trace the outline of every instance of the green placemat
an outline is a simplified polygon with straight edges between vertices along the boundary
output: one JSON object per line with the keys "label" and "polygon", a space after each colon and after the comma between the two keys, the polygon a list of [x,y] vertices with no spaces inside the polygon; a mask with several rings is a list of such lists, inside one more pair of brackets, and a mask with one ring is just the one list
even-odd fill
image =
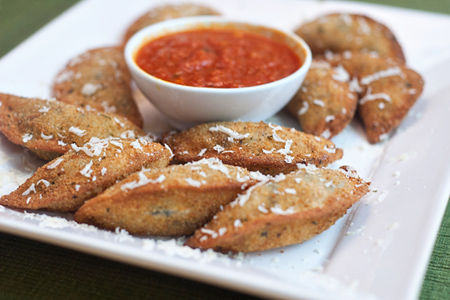
{"label": "green placemat", "polygon": [[37,1],[23,0],[0,0],[0,57],[1,57],[21,42],[64,11],[78,1],[75,0],[41,0]]}
{"label": "green placemat", "polygon": [[[253,297],[192,281],[111,261],[77,252],[42,243],[6,234],[0,234],[0,300],[7,299],[245,299],[258,299]],[[0,0],[0,57],[2,56],[53,18],[78,1],[72,0]],[[420,299],[450,299],[450,205],[446,211],[421,291]],[[369,2],[450,14],[450,1],[442,0],[399,0],[395,1],[373,0]]]}
{"label": "green placemat", "polygon": [[421,293],[419,298],[423,300],[434,299],[450,299],[450,224],[450,203],[447,207],[435,245],[433,251],[423,283]]}
{"label": "green placemat", "polygon": [[405,8],[409,8],[426,11],[442,13],[446,14],[450,14],[450,1],[446,0],[370,0],[366,1],[352,0],[348,0],[346,1],[359,2],[367,2],[385,5]]}
{"label": "green placemat", "polygon": [[123,264],[88,255],[82,253],[5,234],[0,234],[0,299],[22,299],[26,300],[41,299],[59,299],[70,300],[87,299],[106,300],[187,299],[203,299],[207,300],[226,299],[233,300],[237,299],[248,300],[254,300],[255,298],[201,283]]}

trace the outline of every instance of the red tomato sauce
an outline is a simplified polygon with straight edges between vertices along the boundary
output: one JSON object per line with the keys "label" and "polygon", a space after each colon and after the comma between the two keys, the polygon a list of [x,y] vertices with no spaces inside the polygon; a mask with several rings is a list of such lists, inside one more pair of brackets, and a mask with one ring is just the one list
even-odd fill
{"label": "red tomato sauce", "polygon": [[147,43],[138,51],[135,59],[138,66],[146,72],[163,80],[187,86],[223,88],[236,88],[253,86],[268,83],[285,77],[293,73],[300,68],[301,62],[297,55],[286,45],[262,36],[244,31],[224,29],[201,29],[197,30],[177,33],[158,38]]}

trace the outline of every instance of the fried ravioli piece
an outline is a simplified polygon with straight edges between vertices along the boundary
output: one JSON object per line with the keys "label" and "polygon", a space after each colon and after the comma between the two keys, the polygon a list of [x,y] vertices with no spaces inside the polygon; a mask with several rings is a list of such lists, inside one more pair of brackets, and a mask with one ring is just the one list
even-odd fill
{"label": "fried ravioli piece", "polygon": [[288,104],[288,109],[291,114],[297,118],[304,132],[329,139],[343,130],[351,121],[356,111],[358,96],[354,91],[350,90],[349,79],[349,74],[341,67],[332,68],[330,64],[324,61],[313,60],[311,67],[300,89]]}
{"label": "fried ravioli piece", "polygon": [[90,50],[70,60],[64,69],[60,71],[56,77],[53,89],[54,96],[61,101],[88,109],[94,109],[100,112],[115,113],[122,115],[142,129],[143,123],[142,117],[132,95],[131,84],[131,76],[126,65],[122,47],[105,47]]}
{"label": "fried ravioli piece", "polygon": [[348,50],[356,52],[364,51],[369,52],[376,52],[381,56],[394,58],[404,62],[405,59],[403,51],[394,34],[384,25],[366,16],[355,14],[349,14],[335,13],[323,16],[300,26],[295,32],[304,39],[311,49],[313,55],[325,54],[327,50],[335,53],[339,53]]}
{"label": "fried ravioli piece", "polygon": [[131,175],[124,180],[113,186],[100,195],[86,202],[75,214],[75,221],[85,223],[112,230],[118,227],[125,229],[131,234],[144,235],[159,235],[159,236],[192,234],[194,230],[208,221],[224,205],[235,199],[238,194],[258,181],[254,178],[265,177],[261,173],[253,174],[243,168],[222,164],[218,159],[204,159],[200,161],[184,165],[174,165],[166,168],[153,170],[145,170]]}
{"label": "fried ravioli piece", "polygon": [[421,94],[423,90],[424,82],[421,76],[416,72],[397,60],[381,57],[373,54],[361,53],[352,53],[352,55],[334,55],[328,60],[334,65],[340,65],[348,71],[352,77],[357,79],[360,96],[358,107],[358,113],[362,119],[367,136],[370,143],[376,143],[384,139],[393,129],[397,128]]}
{"label": "fried ravioli piece", "polygon": [[215,157],[227,164],[244,167],[252,171],[259,171],[264,174],[275,175],[282,173],[288,173],[296,169],[298,163],[311,164],[318,166],[325,166],[342,157],[343,151],[337,148],[331,141],[288,128],[260,122],[214,122],[195,126],[183,132],[165,136],[163,140],[172,150],[174,154],[174,161],[184,163],[206,158]]}
{"label": "fried ravioli piece", "polygon": [[127,30],[124,39],[124,44],[138,31],[150,25],[167,20],[172,19],[184,17],[198,16],[207,15],[219,15],[221,14],[209,7],[201,5],[195,4],[190,4],[186,3],[184,4],[159,6],[152,9],[143,15],[132,24]]}
{"label": "fried ravioli piece", "polygon": [[210,249],[225,253],[230,252],[246,252],[261,251],[304,242],[332,226],[357,201],[369,191],[369,185],[357,176],[355,172],[346,167],[336,170],[318,168],[308,166],[285,176],[281,174],[269,182],[256,184],[228,205],[221,211],[208,223],[198,230],[186,241],[186,245],[193,248]]}
{"label": "fried ravioli piece", "polygon": [[87,111],[75,106],[54,100],[43,100],[36,98],[26,98],[0,93],[0,130],[11,142],[28,148],[41,158],[45,160],[51,160],[61,155],[72,148],[72,144],[81,147],[93,137],[103,139],[109,137],[130,137],[145,136],[144,132],[134,124],[123,117],[118,115]]}
{"label": "fried ravioli piece", "polygon": [[168,165],[171,157],[170,151],[158,143],[152,143],[143,138],[137,139],[126,139],[110,138],[105,140],[94,139],[80,148],[73,150],[39,168],[32,177],[13,192],[0,198],[0,204],[11,207],[26,209],[40,209],[61,212],[69,212],[77,210],[85,201],[95,196],[125,177],[130,174],[138,171],[144,167],[149,168],[160,168]]}

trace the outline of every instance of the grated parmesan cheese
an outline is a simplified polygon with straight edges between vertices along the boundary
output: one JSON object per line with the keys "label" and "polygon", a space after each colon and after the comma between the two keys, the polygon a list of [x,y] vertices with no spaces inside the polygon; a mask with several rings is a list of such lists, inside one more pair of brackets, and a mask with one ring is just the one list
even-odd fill
{"label": "grated parmesan cheese", "polygon": [[26,143],[32,139],[33,137],[34,136],[30,133],[27,133],[22,136],[22,140],[25,144]]}
{"label": "grated parmesan cheese", "polygon": [[287,194],[297,195],[295,194],[297,194],[296,190],[292,188],[287,188],[283,191]]}
{"label": "grated parmesan cheese", "polygon": [[39,185],[41,183],[42,183],[46,186],[44,187],[48,187],[50,186],[50,182],[44,179],[39,180],[36,184],[37,185]]}
{"label": "grated parmesan cheese", "polygon": [[247,201],[248,201],[250,197],[252,192],[259,186],[263,185],[266,182],[259,182],[248,189],[245,193],[241,194],[238,195],[235,201],[232,202],[231,205],[234,206],[237,204],[241,205],[239,206],[244,206]]}
{"label": "grated parmesan cheese", "polygon": [[342,82],[349,82],[350,78],[350,76],[349,74],[342,65],[340,65],[334,68],[333,69],[334,73],[332,74],[332,78],[337,81]]}
{"label": "grated parmesan cheese", "polygon": [[362,224],[359,228],[353,231],[348,231],[344,234],[348,236],[349,235],[357,235],[362,233],[362,231],[367,227],[363,225]]}
{"label": "grated parmesan cheese", "polygon": [[326,62],[328,61],[318,60],[320,61],[313,60],[310,67],[312,69],[320,68],[321,69],[327,69],[331,67],[330,63]]}
{"label": "grated parmesan cheese", "polygon": [[205,148],[203,148],[199,153],[197,156],[201,156],[200,157],[204,155],[204,153],[208,150]]}
{"label": "grated parmesan cheese", "polygon": [[63,160],[64,162],[64,159],[62,158],[58,158],[56,159],[52,162],[52,163],[47,166],[47,169],[53,169],[57,167]]}
{"label": "grated parmesan cheese", "polygon": [[322,132],[320,136],[326,139],[329,139],[331,137],[331,133],[329,128],[326,129]]}
{"label": "grated parmesan cheese", "polygon": [[370,35],[371,33],[371,28],[367,22],[365,18],[361,17],[359,17],[358,16],[357,21],[359,25],[359,29],[360,33],[367,35]]}
{"label": "grated parmesan cheese", "polygon": [[121,186],[121,190],[126,191],[124,190],[129,190],[133,189],[149,184],[158,184],[163,182],[166,178],[164,175],[161,175],[157,178],[153,180],[146,177],[144,173],[147,170],[143,170],[138,173],[139,179],[138,181],[134,181],[126,183]]}
{"label": "grated parmesan cheese", "polygon": [[93,164],[93,163],[92,159],[80,172],[82,175],[89,178],[91,175],[93,171],[91,168]]}
{"label": "grated parmesan cheese", "polygon": [[398,222],[394,222],[394,223],[388,226],[387,229],[388,230],[394,230],[398,228],[399,228],[400,224]]}
{"label": "grated parmesan cheese", "polygon": [[362,92],[362,89],[357,78],[355,76],[349,83],[349,90],[353,92],[360,93]]}
{"label": "grated parmesan cheese", "polygon": [[38,111],[38,112],[43,113],[47,113],[50,109],[50,107],[46,106],[41,107]]}
{"label": "grated parmesan cheese", "polygon": [[87,155],[91,157],[96,156],[100,156],[104,149],[108,148],[108,139],[101,140],[95,137],[92,137],[89,142],[85,144],[81,147],[79,147],[74,143],[71,145],[73,149],[77,152],[82,151]]}
{"label": "grated parmesan cheese", "polygon": [[324,148],[325,151],[329,153],[336,153],[336,148],[332,147],[333,148],[329,148],[328,145],[325,145]]}
{"label": "grated parmesan cheese", "polygon": [[225,149],[225,148],[220,145],[217,145],[212,148],[217,151],[219,153],[223,152]]}
{"label": "grated parmesan cheese", "polygon": [[313,102],[314,104],[319,106],[323,107],[325,106],[325,102],[321,100],[317,99],[314,99]]}
{"label": "grated parmesan cheese", "polygon": [[221,227],[223,228],[219,228],[218,232],[219,236],[223,236],[227,231],[227,228],[225,227]]}
{"label": "grated parmesan cheese", "polygon": [[239,139],[237,140],[243,139],[251,135],[249,133],[243,134],[241,134],[226,127],[221,125],[217,125],[209,128],[209,131],[216,132],[222,132],[228,135],[229,135],[228,140],[231,142],[235,141],[233,140],[235,139]]}
{"label": "grated parmesan cheese", "polygon": [[126,124],[122,122],[116,117],[114,117],[113,120],[118,124],[119,124],[120,127],[124,127],[125,125]]}
{"label": "grated parmesan cheese", "polygon": [[309,107],[309,105],[307,101],[303,101],[302,103],[302,107],[301,108],[298,112],[299,117],[300,116],[304,114],[308,111]]}
{"label": "grated parmesan cheese", "polygon": [[360,99],[359,104],[362,105],[366,103],[367,101],[371,101],[379,99],[384,100],[388,102],[391,102],[392,100],[390,96],[388,94],[384,93],[379,93],[371,94],[371,88],[369,87],[365,96]]}
{"label": "grated parmesan cheese", "polygon": [[164,144],[164,147],[169,150],[171,155],[170,154],[170,158],[173,158],[174,156],[174,155],[170,147],[166,144]]}
{"label": "grated parmesan cheese", "polygon": [[335,116],[333,115],[329,115],[325,117],[325,122],[329,123],[330,122],[334,120],[335,120]]}
{"label": "grated parmesan cheese", "polygon": [[118,147],[122,150],[123,150],[123,144],[119,142],[115,141],[109,141],[111,144]]}
{"label": "grated parmesan cheese", "polygon": [[351,26],[352,22],[352,19],[350,15],[348,14],[340,14],[340,16],[339,16],[344,22],[347,26]]}
{"label": "grated parmesan cheese", "polygon": [[81,90],[81,93],[85,96],[92,96],[98,89],[102,88],[102,86],[101,84],[97,84],[87,83],[85,84],[84,84]]}
{"label": "grated parmesan cheese", "polygon": [[404,76],[402,70],[397,65],[396,67],[390,68],[385,70],[379,71],[373,74],[363,77],[360,81],[361,84],[366,85],[370,84],[371,82],[379,80],[386,77],[395,76]]}
{"label": "grated parmesan cheese", "polygon": [[134,148],[142,151],[144,150],[141,144],[139,139],[136,139],[136,140],[130,143],[130,145]]}
{"label": "grated parmesan cheese", "polygon": [[292,163],[294,158],[293,156],[287,155],[293,152],[290,149],[292,145],[293,141],[291,140],[287,140],[285,144],[285,145],[284,149],[281,149],[277,150],[277,152],[285,156],[285,162],[288,163]]}
{"label": "grated parmesan cheese", "polygon": [[74,74],[73,71],[69,70],[67,70],[59,74],[56,78],[55,83],[59,84],[73,79]]}
{"label": "grated parmesan cheese", "polygon": [[275,214],[284,215],[288,215],[293,214],[297,211],[295,211],[295,207],[292,206],[288,208],[285,210],[283,210],[279,204],[275,204],[275,206],[270,208],[270,211]]}
{"label": "grated parmesan cheese", "polygon": [[347,59],[348,60],[352,58],[352,52],[348,50],[346,51],[344,51],[343,54],[344,59]]}
{"label": "grated parmesan cheese", "polygon": [[[28,189],[22,193],[22,196],[28,196],[31,192],[36,193],[35,185],[33,182]],[[27,203],[28,205],[28,200]]]}
{"label": "grated parmesan cheese", "polygon": [[268,208],[266,208],[264,203],[261,204],[259,204],[257,208],[258,208],[259,211],[263,213],[267,213],[270,211],[266,209]]}
{"label": "grated parmesan cheese", "polygon": [[[117,112],[117,108],[114,106],[112,105],[111,107],[107,101],[102,101],[101,103],[102,109],[103,107],[104,112],[109,113],[115,113]],[[116,122],[117,122],[117,118],[114,118]],[[117,123],[121,124],[120,122]],[[122,125],[121,125],[122,127],[124,126]]]}
{"label": "grated parmesan cheese", "polygon": [[234,227],[238,228],[241,227],[242,227],[242,223],[240,219],[236,219],[234,222]]}
{"label": "grated parmesan cheese", "polygon": [[200,187],[202,183],[199,181],[195,180],[191,178],[185,178],[185,181],[191,186],[196,187]]}
{"label": "grated parmesan cheese", "polygon": [[49,140],[53,138],[53,135],[50,135],[48,136],[43,133],[41,133],[41,137],[45,140]]}
{"label": "grated parmesan cheese", "polygon": [[134,131],[130,130],[128,130],[120,134],[120,137],[126,139],[136,138],[135,137],[135,135]]}
{"label": "grated parmesan cheese", "polygon": [[81,137],[84,136],[86,131],[73,126],[71,126],[68,131],[73,133]]}

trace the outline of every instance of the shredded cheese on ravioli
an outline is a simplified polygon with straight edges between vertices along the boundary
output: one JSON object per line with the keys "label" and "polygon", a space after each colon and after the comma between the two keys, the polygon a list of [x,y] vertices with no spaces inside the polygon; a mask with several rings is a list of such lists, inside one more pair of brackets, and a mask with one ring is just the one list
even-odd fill
{"label": "shredded cheese on ravioli", "polygon": [[243,139],[251,135],[249,133],[243,134],[241,134],[226,127],[221,125],[217,125],[209,128],[209,131],[216,132],[222,132],[228,135],[229,135],[228,140],[231,142],[235,141],[233,140],[235,139],[239,139],[237,140]]}

